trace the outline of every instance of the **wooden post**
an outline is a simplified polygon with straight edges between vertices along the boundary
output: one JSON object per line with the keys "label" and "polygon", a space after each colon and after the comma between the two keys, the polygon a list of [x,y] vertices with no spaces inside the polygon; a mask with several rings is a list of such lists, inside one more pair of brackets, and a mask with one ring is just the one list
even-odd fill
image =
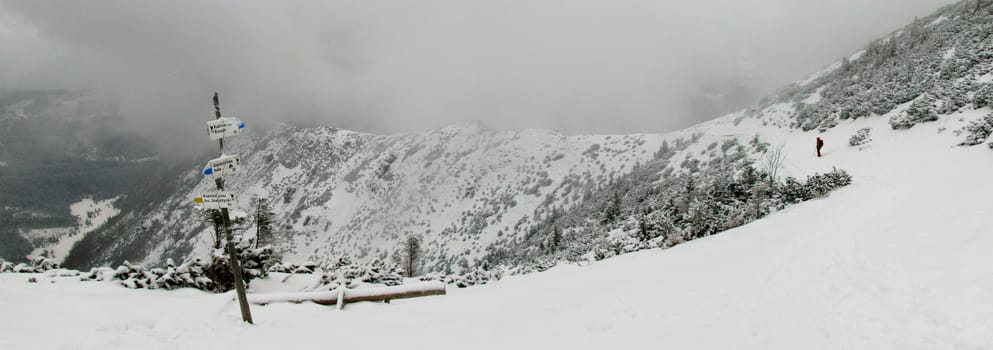
{"label": "wooden post", "polygon": [[[225,237],[227,241],[226,247],[229,257],[229,265],[235,280],[236,291],[243,320],[243,321],[253,325],[253,321],[248,302],[239,259],[233,242],[234,238],[232,233],[228,208],[221,208],[221,215]],[[219,106],[219,97],[215,91],[213,98],[216,119],[222,118]],[[215,184],[218,191],[224,191],[224,179],[220,176],[215,176]],[[224,155],[224,138],[219,139],[220,154]]]}

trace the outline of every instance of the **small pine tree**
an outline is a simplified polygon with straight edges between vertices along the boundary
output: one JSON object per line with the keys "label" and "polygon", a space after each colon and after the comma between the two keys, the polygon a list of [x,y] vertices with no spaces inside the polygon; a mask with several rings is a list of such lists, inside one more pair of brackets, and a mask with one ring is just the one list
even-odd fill
{"label": "small pine tree", "polygon": [[604,211],[604,223],[614,222],[620,216],[621,212],[621,198],[619,193],[615,191],[612,198],[608,203]]}
{"label": "small pine tree", "polygon": [[256,240],[255,239],[256,249],[260,245],[273,244],[273,218],[275,214],[270,207],[268,199],[262,198],[257,202],[256,215],[256,225],[257,229]]}
{"label": "small pine tree", "polygon": [[407,277],[414,277],[417,273],[419,263],[422,254],[421,249],[421,238],[414,235],[408,235],[404,242],[402,250],[402,266]]}
{"label": "small pine tree", "polygon": [[550,245],[552,252],[558,251],[561,246],[562,242],[562,238],[561,229],[558,224],[553,225],[553,230]]}

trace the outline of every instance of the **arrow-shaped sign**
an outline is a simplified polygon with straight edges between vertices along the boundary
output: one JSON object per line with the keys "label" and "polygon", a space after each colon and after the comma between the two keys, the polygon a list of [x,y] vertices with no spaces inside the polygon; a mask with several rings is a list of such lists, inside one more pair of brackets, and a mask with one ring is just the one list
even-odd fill
{"label": "arrow-shaped sign", "polygon": [[223,138],[237,135],[245,127],[245,123],[233,117],[221,117],[207,122],[208,134],[211,140],[223,139]]}
{"label": "arrow-shaped sign", "polygon": [[237,172],[240,164],[240,158],[236,155],[223,155],[208,162],[207,166],[203,171],[203,175],[209,175],[226,176]]}

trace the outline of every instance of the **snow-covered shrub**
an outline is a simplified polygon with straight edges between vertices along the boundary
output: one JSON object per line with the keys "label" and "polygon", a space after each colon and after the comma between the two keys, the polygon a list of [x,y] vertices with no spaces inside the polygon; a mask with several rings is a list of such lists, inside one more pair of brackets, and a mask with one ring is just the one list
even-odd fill
{"label": "snow-covered shrub", "polygon": [[439,273],[430,273],[419,278],[422,281],[439,281],[456,286],[459,288],[463,288],[471,286],[484,284],[501,279],[504,274],[503,269],[494,269],[490,270],[482,269],[475,269],[467,273],[460,275],[443,275]]}
{"label": "snow-covered shrub", "polygon": [[[254,241],[250,238],[241,238],[236,241],[235,246],[242,270],[242,279],[246,284],[256,278],[264,278],[268,273],[269,267],[277,263],[273,248],[267,245],[259,248],[254,248]],[[221,292],[230,290],[235,288],[234,276],[230,268],[230,262],[227,251],[223,248],[212,250],[210,263],[204,267],[206,274],[214,283],[215,290]]]}
{"label": "snow-covered shrub", "polygon": [[80,275],[80,272],[78,270],[66,269],[58,268],[60,269],[54,269],[48,270],[43,273],[43,276],[48,277],[75,277]]}
{"label": "snow-covered shrub", "polygon": [[852,178],[848,173],[843,170],[835,168],[830,172],[823,174],[815,174],[808,177],[804,183],[801,183],[793,177],[788,177],[783,184],[777,188],[779,197],[787,204],[796,203],[824,196],[833,190],[851,184]]}
{"label": "snow-covered shrub", "polygon": [[862,128],[857,131],[850,137],[849,142],[850,146],[855,147],[865,145],[872,141],[871,136],[871,128]]}
{"label": "snow-covered shrub", "polygon": [[[511,271],[507,271],[511,274],[525,274],[545,271],[553,267],[559,263],[556,257],[546,255],[544,256],[536,256],[525,262],[518,263],[516,267]],[[594,249],[601,248],[598,244]]]}
{"label": "snow-covered shrub", "polygon": [[993,113],[986,115],[979,119],[975,120],[965,127],[965,131],[968,133],[965,140],[958,145],[963,146],[971,146],[983,143],[993,132]]}
{"label": "snow-covered shrub", "polygon": [[32,259],[30,263],[19,263],[15,265],[9,262],[4,261],[0,261],[0,272],[31,273],[40,273],[51,270],[60,268],[58,261],[41,256],[39,256]]}
{"label": "snow-covered shrub", "polygon": [[270,272],[286,273],[299,274],[313,274],[317,268],[317,264],[312,262],[305,262],[301,264],[289,263],[277,263],[272,265],[268,270]]}
{"label": "snow-covered shrub", "polygon": [[80,279],[82,281],[102,281],[112,279],[114,275],[115,270],[109,267],[97,267],[92,269],[87,273],[81,274]]}
{"label": "snow-covered shrub", "polygon": [[464,288],[470,286],[485,284],[491,281],[499,280],[502,276],[499,273],[478,269],[462,275],[452,276],[446,278],[445,283],[454,285],[460,288]]}
{"label": "snow-covered shrub", "polygon": [[111,278],[117,280],[123,286],[134,289],[161,289],[194,288],[204,290],[217,290],[215,283],[205,274],[205,267],[200,259],[192,260],[177,267],[170,258],[165,268],[155,268],[147,270],[140,266],[132,264],[126,261],[116,269],[102,268],[97,268],[82,276],[80,280],[89,281],[99,281]]}
{"label": "snow-covered shrub", "polygon": [[60,268],[60,264],[53,259],[48,258],[41,256],[39,256],[32,259],[31,263],[35,270],[35,272],[42,272],[54,269]]}
{"label": "snow-covered shrub", "polygon": [[937,117],[934,97],[929,95],[925,95],[913,101],[904,113],[893,116],[890,120],[890,124],[893,129],[908,129],[918,124],[925,122],[936,121]]}
{"label": "snow-covered shrub", "polygon": [[993,106],[993,83],[988,83],[983,85],[978,89],[977,89],[973,98],[973,102],[977,108],[988,106]]}
{"label": "snow-covered shrub", "polygon": [[807,178],[806,186],[813,198],[823,197],[833,190],[839,188],[849,185],[852,181],[852,176],[843,170],[835,168],[830,172],[823,174],[815,174]]}
{"label": "snow-covered shrub", "polygon": [[35,271],[33,267],[25,263],[18,263],[18,264],[14,266],[12,272],[19,273],[35,273]]}
{"label": "snow-covered shrub", "polygon": [[14,264],[5,260],[2,258],[0,258],[0,273],[11,272],[13,272]]}
{"label": "snow-covered shrub", "polygon": [[341,285],[351,288],[363,284],[381,284],[389,286],[399,285],[403,283],[402,270],[397,266],[392,264],[388,264],[378,259],[368,264],[355,264],[347,257],[341,257],[333,264],[327,267],[326,272],[321,278],[319,284],[321,289],[333,289]]}
{"label": "snow-covered shrub", "polygon": [[784,203],[789,204],[797,203],[812,198],[808,188],[801,183],[794,177],[787,177],[784,182],[784,183],[776,187],[777,193],[779,197]]}
{"label": "snow-covered shrub", "polygon": [[154,289],[158,286],[155,285],[156,276],[150,272],[144,270],[140,265],[134,265],[127,261],[126,261],[113,272],[113,278],[120,281],[119,283],[127,288],[138,289]]}

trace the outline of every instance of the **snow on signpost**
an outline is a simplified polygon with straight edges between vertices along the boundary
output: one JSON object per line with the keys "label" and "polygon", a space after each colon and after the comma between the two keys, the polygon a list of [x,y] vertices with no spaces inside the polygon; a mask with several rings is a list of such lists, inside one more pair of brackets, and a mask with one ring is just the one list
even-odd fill
{"label": "snow on signpost", "polygon": [[222,117],[207,122],[208,134],[211,140],[217,140],[236,135],[240,133],[241,129],[245,127],[245,123],[233,117]]}

